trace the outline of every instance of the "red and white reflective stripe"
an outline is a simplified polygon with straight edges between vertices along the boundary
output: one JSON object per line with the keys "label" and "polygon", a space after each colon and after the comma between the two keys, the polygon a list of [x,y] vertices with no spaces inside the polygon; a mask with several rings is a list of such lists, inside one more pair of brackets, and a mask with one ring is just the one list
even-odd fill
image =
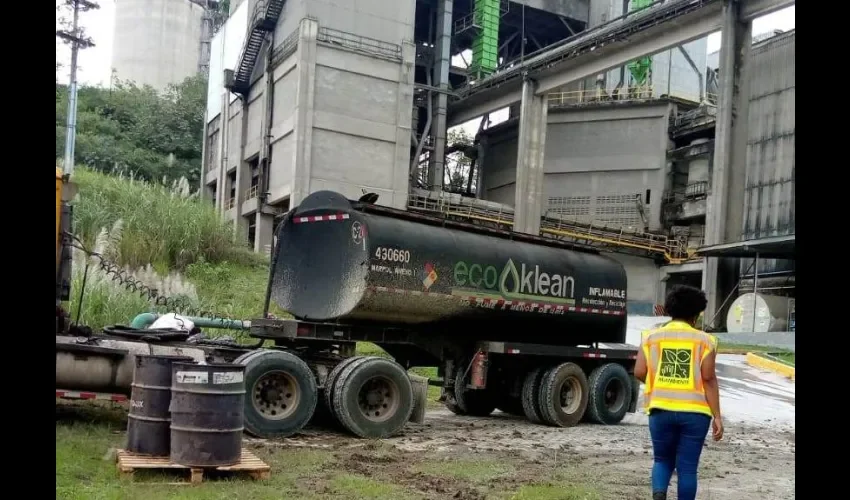
{"label": "red and white reflective stripe", "polygon": [[607,358],[607,354],[601,353],[597,353],[587,352],[582,354],[582,357],[589,358]]}
{"label": "red and white reflective stripe", "polygon": [[315,222],[330,221],[345,220],[350,218],[350,214],[341,214],[325,215],[312,216],[300,217],[295,217],[293,221],[295,223],[306,223]]}
{"label": "red and white reflective stripe", "polygon": [[507,352],[509,354],[519,354],[520,352],[520,350],[518,349],[508,349]]}
{"label": "red and white reflective stripe", "polygon": [[423,291],[415,291],[389,287],[374,286],[369,289],[379,292],[395,293],[399,294],[415,296],[432,296],[458,300],[478,305],[484,305],[488,306],[493,305],[495,309],[527,308],[540,310],[550,313],[554,313],[566,311],[571,312],[598,314],[616,316],[621,316],[625,314],[625,310],[612,310],[571,306],[567,306],[560,304],[552,304],[511,300],[485,298],[474,296],[462,296]]}
{"label": "red and white reflective stripe", "polygon": [[56,390],[56,397],[60,398],[69,399],[100,400],[104,400],[116,402],[123,402],[128,400],[127,396],[119,394],[100,393]]}

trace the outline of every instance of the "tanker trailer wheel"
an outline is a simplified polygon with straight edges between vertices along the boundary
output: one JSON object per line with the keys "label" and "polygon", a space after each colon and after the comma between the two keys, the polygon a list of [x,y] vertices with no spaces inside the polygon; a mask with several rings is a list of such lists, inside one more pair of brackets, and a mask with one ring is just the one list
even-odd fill
{"label": "tanker trailer wheel", "polygon": [[589,399],[586,413],[589,420],[601,424],[610,425],[619,423],[624,417],[631,403],[632,395],[632,385],[631,378],[624,367],[616,363],[607,363],[596,368],[592,371],[589,380]]}
{"label": "tanker trailer wheel", "polygon": [[341,424],[352,433],[361,438],[377,439],[391,436],[401,430],[409,419],[413,408],[413,391],[408,373],[397,363],[388,359],[376,357],[370,357],[352,363],[342,371],[336,382],[333,393],[333,408]]}
{"label": "tanker trailer wheel", "polygon": [[556,366],[550,369],[544,374],[540,384],[539,393],[539,407],[543,421],[551,426],[562,427],[570,427],[579,423],[587,407],[588,401],[588,380],[582,369],[576,363],[568,362]]}
{"label": "tanker trailer wheel", "polygon": [[346,358],[333,367],[326,379],[324,389],[324,402],[327,409],[335,416],[333,408],[333,391],[340,374],[352,363],[358,360],[366,358],[366,356],[351,356],[353,357]]}
{"label": "tanker trailer wheel", "polygon": [[455,403],[464,415],[483,417],[488,416],[495,410],[496,403],[490,390],[486,389],[481,390],[469,389],[465,388],[469,379],[466,370],[457,369],[454,387],[454,391]]}
{"label": "tanker trailer wheel", "polygon": [[246,392],[244,416],[244,425],[247,432],[260,438],[283,437],[289,436],[301,430],[313,416],[317,404],[318,392],[314,375],[306,363],[291,353],[271,350],[261,350],[241,356],[234,362],[245,366],[245,380]]}
{"label": "tanker trailer wheel", "polygon": [[545,371],[543,368],[537,368],[530,371],[525,377],[523,384],[521,395],[521,401],[523,409],[523,413],[529,422],[536,424],[542,423],[543,420],[541,414],[539,402],[540,384]]}

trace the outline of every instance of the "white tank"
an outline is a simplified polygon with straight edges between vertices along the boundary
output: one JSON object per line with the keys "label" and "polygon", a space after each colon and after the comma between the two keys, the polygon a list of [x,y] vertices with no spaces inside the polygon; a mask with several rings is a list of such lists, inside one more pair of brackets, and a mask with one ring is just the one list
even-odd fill
{"label": "white tank", "polygon": [[112,65],[116,78],[134,82],[138,85],[149,85],[162,91],[170,84],[176,84],[198,72],[201,35],[201,21],[204,8],[193,0],[116,0]]}
{"label": "white tank", "polygon": [[731,305],[727,314],[727,331],[731,333],[787,331],[787,324],[790,299],[786,297],[761,294],[747,293],[738,297]]}

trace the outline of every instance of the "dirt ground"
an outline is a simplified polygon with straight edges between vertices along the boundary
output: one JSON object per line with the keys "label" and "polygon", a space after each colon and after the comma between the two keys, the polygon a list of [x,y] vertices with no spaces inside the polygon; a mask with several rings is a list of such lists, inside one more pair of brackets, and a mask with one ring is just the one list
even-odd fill
{"label": "dirt ground", "polygon": [[[269,481],[237,479],[210,482],[192,488],[174,488],[173,479],[154,475],[140,484],[119,479],[114,466],[114,450],[125,445],[126,405],[104,408],[92,403],[57,402],[57,499],[84,500],[95,498],[201,500],[277,499],[340,500],[462,499],[469,500],[636,500],[649,498],[652,453],[646,417],[643,413],[629,414],[619,426],[582,425],[565,429],[530,424],[526,420],[497,412],[488,418],[458,417],[441,407],[428,409],[425,424],[408,424],[401,435],[381,442],[358,439],[321,423],[321,417],[296,437],[278,440],[245,439],[245,444],[273,468]],[[718,357],[718,378],[722,381],[721,403],[725,416],[726,434],[721,442],[707,441],[701,458],[699,500],[782,500],[795,498],[795,383],[748,367],[741,356]],[[668,498],[675,499],[675,475]]]}
{"label": "dirt ground", "polygon": [[[333,452],[336,463],[352,473],[382,482],[402,485],[429,498],[481,499],[502,497],[501,492],[514,491],[523,485],[540,484],[545,489],[547,477],[555,487],[559,484],[588,485],[588,494],[573,493],[567,496],[536,495],[529,490],[527,498],[577,498],[630,499],[647,498],[652,457],[646,417],[642,414],[629,415],[624,423],[616,426],[582,425],[566,430],[531,424],[522,419],[499,413],[487,418],[458,417],[443,409],[429,411],[424,424],[409,424],[403,435],[378,443],[359,440],[318,428],[310,428],[301,436],[280,441],[248,440],[255,446],[272,450],[278,448],[304,448]],[[794,499],[795,441],[793,428],[777,426],[752,426],[729,422],[722,442],[707,442],[701,459],[699,499]],[[674,477],[669,498],[676,498]]]}

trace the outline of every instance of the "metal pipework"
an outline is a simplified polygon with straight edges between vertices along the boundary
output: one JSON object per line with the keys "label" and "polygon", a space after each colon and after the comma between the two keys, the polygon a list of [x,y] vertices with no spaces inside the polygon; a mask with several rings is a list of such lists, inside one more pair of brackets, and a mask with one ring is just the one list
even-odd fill
{"label": "metal pipework", "polygon": [[[250,321],[244,320],[238,320],[185,316],[185,318],[191,321],[198,327],[220,329],[243,330],[249,330],[251,325]],[[130,323],[130,327],[136,329],[145,329],[155,322],[161,315],[156,313],[151,312],[138,314]]]}

